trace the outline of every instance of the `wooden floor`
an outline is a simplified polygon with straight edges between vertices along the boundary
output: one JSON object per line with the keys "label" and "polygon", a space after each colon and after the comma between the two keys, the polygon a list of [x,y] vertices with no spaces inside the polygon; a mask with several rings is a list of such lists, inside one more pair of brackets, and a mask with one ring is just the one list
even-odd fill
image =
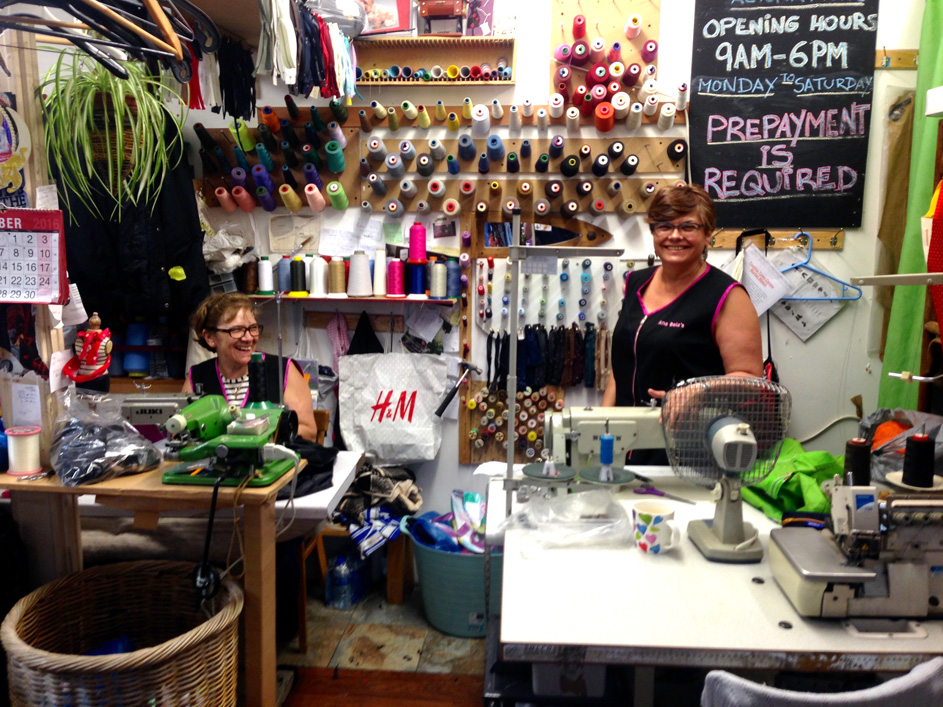
{"label": "wooden floor", "polygon": [[406,704],[415,707],[481,707],[483,699],[483,677],[468,675],[382,671],[346,670],[330,668],[299,668],[290,694],[283,707],[401,707]]}

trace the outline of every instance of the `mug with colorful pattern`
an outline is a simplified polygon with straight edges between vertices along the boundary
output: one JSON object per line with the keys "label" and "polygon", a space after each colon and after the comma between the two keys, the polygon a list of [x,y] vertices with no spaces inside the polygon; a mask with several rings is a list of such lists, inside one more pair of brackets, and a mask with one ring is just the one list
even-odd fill
{"label": "mug with colorful pattern", "polygon": [[645,500],[634,504],[632,510],[633,527],[636,546],[642,551],[649,554],[659,554],[677,547],[680,542],[680,531],[674,520],[674,508],[669,504],[661,501]]}

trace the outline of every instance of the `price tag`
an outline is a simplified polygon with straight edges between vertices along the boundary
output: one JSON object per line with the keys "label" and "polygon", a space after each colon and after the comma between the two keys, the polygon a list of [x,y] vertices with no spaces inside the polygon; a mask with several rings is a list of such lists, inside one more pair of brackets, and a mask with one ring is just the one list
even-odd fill
{"label": "price tag", "polygon": [[65,255],[62,212],[57,210],[17,209],[0,210],[0,302],[27,302],[39,304],[64,304],[67,299],[67,283],[65,275]]}

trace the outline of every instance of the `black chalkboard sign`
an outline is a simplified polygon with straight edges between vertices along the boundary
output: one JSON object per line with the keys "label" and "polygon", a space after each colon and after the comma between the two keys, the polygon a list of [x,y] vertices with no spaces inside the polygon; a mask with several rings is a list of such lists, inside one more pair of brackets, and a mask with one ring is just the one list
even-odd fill
{"label": "black chalkboard sign", "polygon": [[704,186],[717,203],[718,225],[729,227],[860,227],[871,108],[878,0],[696,0],[689,116],[692,180]]}

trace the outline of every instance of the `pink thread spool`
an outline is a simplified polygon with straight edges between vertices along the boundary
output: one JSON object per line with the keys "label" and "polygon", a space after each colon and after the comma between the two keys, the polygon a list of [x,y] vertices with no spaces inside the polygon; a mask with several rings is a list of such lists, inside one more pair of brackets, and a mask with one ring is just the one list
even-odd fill
{"label": "pink thread spool", "polygon": [[417,221],[410,227],[409,236],[409,261],[422,262],[427,261],[426,238],[426,229],[422,224]]}
{"label": "pink thread spool", "polygon": [[256,206],[256,202],[246,189],[241,186],[236,186],[233,190],[232,195],[235,201],[238,205],[240,209],[247,213],[252,212]]}
{"label": "pink thread spool", "polygon": [[386,297],[391,298],[405,298],[405,270],[403,262],[399,258],[394,258],[389,263],[387,270],[387,292]]}
{"label": "pink thread spool", "polygon": [[218,187],[215,191],[215,195],[221,207],[226,211],[231,213],[239,208],[232,196],[226,188],[222,187]]}
{"label": "pink thread spool", "polygon": [[622,76],[622,81],[625,86],[632,87],[638,83],[642,73],[642,69],[641,65],[637,63],[633,63],[628,66]]}
{"label": "pink thread spool", "polygon": [[586,20],[584,15],[580,14],[574,17],[572,31],[574,39],[582,39],[586,34]]}
{"label": "pink thread spool", "polygon": [[653,40],[649,40],[644,45],[641,51],[641,57],[646,63],[650,63],[656,58],[658,49],[658,43]]}

